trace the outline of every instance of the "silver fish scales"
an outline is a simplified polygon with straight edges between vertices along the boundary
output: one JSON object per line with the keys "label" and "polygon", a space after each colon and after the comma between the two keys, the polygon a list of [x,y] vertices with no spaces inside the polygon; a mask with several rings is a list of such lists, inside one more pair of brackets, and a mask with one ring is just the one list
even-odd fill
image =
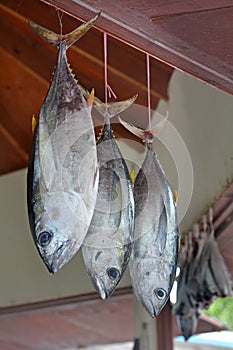
{"label": "silver fish scales", "polygon": [[178,252],[178,245],[179,237],[177,223],[176,205],[174,201],[174,196],[156,155],[152,144],[154,136],[161,127],[163,123],[159,125],[153,130],[142,130],[121,120],[120,121],[126,128],[144,141],[147,146],[147,151],[145,159],[135,179],[134,186],[135,208],[135,227],[134,240],[135,240],[129,265],[131,280],[133,288],[138,300],[152,317],[157,316],[165,305],[169,297],[175,276]]}
{"label": "silver fish scales", "polygon": [[104,125],[97,143],[97,152],[99,167],[99,185],[95,211],[87,234],[82,249],[83,257],[86,269],[94,287],[103,299],[110,297],[123,275],[128,264],[133,242],[134,212],[134,205],[132,185],[126,164],[117,145],[113,135],[110,123],[110,119],[130,106],[135,101],[136,97],[128,100],[114,103],[105,104],[95,98],[94,103],[95,108],[104,116]]}
{"label": "silver fish scales", "polygon": [[82,94],[72,74],[67,61],[66,52],[68,48],[91,28],[97,19],[99,15],[67,35],[58,35],[30,21],[31,27],[43,38],[58,49],[58,60],[52,81],[40,111],[39,118],[34,134],[28,170],[28,211],[31,230],[36,246],[42,259],[50,272],[55,272],[71,259],[81,246],[89,226],[94,210],[97,193],[98,178],[97,167],[97,158],[94,131],[91,116],[91,100],[88,104]]}

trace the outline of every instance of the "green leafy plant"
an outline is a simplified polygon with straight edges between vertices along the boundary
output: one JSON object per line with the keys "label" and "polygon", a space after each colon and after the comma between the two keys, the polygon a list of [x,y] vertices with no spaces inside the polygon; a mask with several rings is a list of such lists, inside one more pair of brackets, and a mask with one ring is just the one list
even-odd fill
{"label": "green leafy plant", "polygon": [[215,302],[209,306],[211,307],[204,311],[204,314],[210,317],[212,317],[222,322],[231,330],[233,330],[233,295],[229,297],[221,298],[217,298]]}

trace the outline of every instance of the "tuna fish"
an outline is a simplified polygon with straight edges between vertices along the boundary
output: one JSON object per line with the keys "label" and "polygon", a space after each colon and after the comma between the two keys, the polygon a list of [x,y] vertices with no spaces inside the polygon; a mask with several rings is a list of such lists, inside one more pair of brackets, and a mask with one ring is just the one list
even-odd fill
{"label": "tuna fish", "polygon": [[82,248],[83,257],[87,272],[95,288],[103,299],[110,297],[123,275],[128,264],[133,242],[134,212],[134,205],[132,185],[126,164],[114,138],[110,124],[110,119],[130,106],[135,101],[136,97],[128,100],[114,103],[105,104],[95,98],[94,103],[95,108],[104,116],[104,125],[97,143],[97,153],[99,168],[99,185],[96,206],[92,220]]}
{"label": "tuna fish", "polygon": [[40,255],[49,271],[54,273],[70,260],[79,249],[84,239],[91,221],[97,196],[98,184],[97,157],[94,131],[91,114],[93,95],[87,103],[79,88],[67,61],[66,52],[69,47],[89,30],[97,20],[98,16],[66,35],[59,35],[29,21],[30,26],[43,38],[58,49],[58,60],[52,80],[39,114],[39,118],[34,133],[28,169],[28,186],[27,191],[29,219],[32,235]]}
{"label": "tuna fish", "polygon": [[135,179],[134,186],[135,208],[135,223],[134,244],[130,261],[129,266],[132,285],[137,298],[151,316],[154,317],[158,315],[168,300],[175,276],[177,260],[179,235],[178,234],[176,206],[174,199],[173,193],[155,152],[153,146],[153,142],[154,136],[162,126],[163,122],[157,126],[154,130],[143,130],[125,122],[120,119],[120,122],[130,131],[142,139],[145,143],[147,147],[147,151],[145,159]]}

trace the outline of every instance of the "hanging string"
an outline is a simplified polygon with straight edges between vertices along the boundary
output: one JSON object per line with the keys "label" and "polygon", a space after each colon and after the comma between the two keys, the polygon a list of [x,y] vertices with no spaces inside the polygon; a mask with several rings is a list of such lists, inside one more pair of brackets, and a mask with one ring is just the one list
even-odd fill
{"label": "hanging string", "polygon": [[59,22],[60,30],[60,34],[62,37],[63,29],[62,18],[64,13],[62,12],[61,14],[60,11],[57,7],[56,9]]}
{"label": "hanging string", "polygon": [[147,86],[148,102],[148,129],[151,130],[151,107],[150,90],[150,57],[148,53],[146,55],[147,76]]}
{"label": "hanging string", "polygon": [[24,0],[19,0],[19,2],[18,3],[15,11],[17,12],[15,13],[18,13],[20,8],[22,4],[22,1]]}
{"label": "hanging string", "polygon": [[112,96],[116,99],[117,97],[115,93],[114,93],[112,89],[109,85],[108,83],[107,66],[107,34],[108,33],[104,32],[104,78],[105,94],[105,98],[106,110],[107,108],[108,98],[111,98]]}
{"label": "hanging string", "polygon": [[105,88],[105,103],[107,107],[108,97],[108,90],[107,86],[108,86],[107,80],[108,82],[107,71],[107,34],[108,33],[104,32],[104,78],[105,86],[104,84]]}

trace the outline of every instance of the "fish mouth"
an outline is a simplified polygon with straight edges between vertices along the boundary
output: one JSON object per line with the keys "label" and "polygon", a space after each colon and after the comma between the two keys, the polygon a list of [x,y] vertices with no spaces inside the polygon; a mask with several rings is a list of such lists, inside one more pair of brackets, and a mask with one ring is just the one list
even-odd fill
{"label": "fish mouth", "polygon": [[148,303],[146,303],[144,302],[143,304],[148,312],[152,318],[157,317],[160,313],[166,304],[166,303],[168,299],[165,300],[163,304],[159,307],[155,308],[153,301],[150,299],[148,299]]}
{"label": "fish mouth", "polygon": [[95,278],[94,280],[93,278],[93,283],[95,287],[95,288],[99,294],[102,299],[106,299],[112,294],[109,294],[109,293],[105,287],[103,280],[100,278]]}
{"label": "fish mouth", "polygon": [[157,312],[151,299],[146,299],[148,300],[143,302],[143,306],[144,306],[146,310],[153,319],[155,317],[158,316],[159,312]]}
{"label": "fish mouth", "polygon": [[52,257],[52,261],[51,262],[46,264],[47,267],[49,272],[51,273],[55,273],[62,267],[72,258],[74,254],[77,250],[72,249],[75,245],[77,243],[70,240],[68,240],[60,246],[54,253]]}

